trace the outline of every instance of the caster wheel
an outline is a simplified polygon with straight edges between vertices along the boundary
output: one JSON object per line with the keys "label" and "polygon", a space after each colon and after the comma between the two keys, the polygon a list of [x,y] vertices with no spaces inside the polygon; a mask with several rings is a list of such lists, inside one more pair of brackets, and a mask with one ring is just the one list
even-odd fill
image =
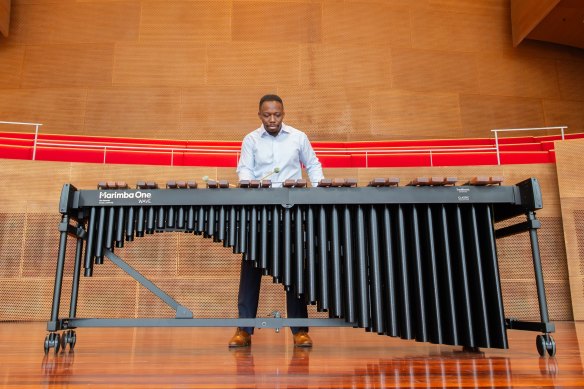
{"label": "caster wheel", "polygon": [[70,352],[71,351],[73,351],[76,341],[76,334],[74,330],[69,330],[65,332],[64,331],[62,338],[62,343],[63,351],[65,350],[67,345],[69,345]]}
{"label": "caster wheel", "polygon": [[551,335],[546,334],[544,335],[538,335],[536,338],[536,345],[539,355],[543,357],[547,352],[550,357],[554,357],[556,353],[556,346],[555,341]]}
{"label": "caster wheel", "polygon": [[552,336],[548,334],[547,336],[546,349],[550,357],[554,357],[556,353],[556,345],[555,341]]}
{"label": "caster wheel", "polygon": [[540,356],[544,356],[546,351],[546,343],[544,335],[537,335],[536,338],[536,347],[538,352]]}
{"label": "caster wheel", "polygon": [[59,334],[54,332],[50,333],[46,336],[44,344],[44,349],[46,355],[52,347],[55,349],[55,354],[59,354],[58,353],[61,347],[61,338]]}

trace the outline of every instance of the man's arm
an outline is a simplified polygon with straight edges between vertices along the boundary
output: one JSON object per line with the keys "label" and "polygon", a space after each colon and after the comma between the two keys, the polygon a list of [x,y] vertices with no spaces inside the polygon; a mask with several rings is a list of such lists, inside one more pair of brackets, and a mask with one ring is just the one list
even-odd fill
{"label": "man's arm", "polygon": [[306,135],[304,135],[303,140],[301,154],[301,161],[304,165],[308,174],[310,182],[313,187],[317,186],[319,181],[324,178],[321,164],[316,155]]}
{"label": "man's arm", "polygon": [[253,152],[253,145],[250,137],[246,136],[243,141],[239,160],[236,172],[237,172],[240,181],[243,180],[250,180],[255,179],[254,175],[253,170],[255,164]]}

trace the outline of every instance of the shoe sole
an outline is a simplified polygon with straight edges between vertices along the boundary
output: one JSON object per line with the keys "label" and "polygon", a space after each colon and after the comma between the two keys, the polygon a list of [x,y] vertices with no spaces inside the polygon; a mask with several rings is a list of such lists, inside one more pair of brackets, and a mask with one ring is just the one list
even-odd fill
{"label": "shoe sole", "polygon": [[241,348],[250,347],[251,345],[251,341],[250,343],[242,345],[236,344],[238,345],[234,344],[233,345],[231,344],[228,345],[229,348]]}

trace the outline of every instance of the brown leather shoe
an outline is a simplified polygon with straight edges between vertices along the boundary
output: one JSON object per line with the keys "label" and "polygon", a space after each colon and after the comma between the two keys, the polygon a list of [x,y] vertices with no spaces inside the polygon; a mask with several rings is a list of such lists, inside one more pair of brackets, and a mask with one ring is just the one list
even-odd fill
{"label": "brown leather shoe", "polygon": [[238,328],[233,336],[230,340],[228,345],[230,348],[241,347],[247,347],[251,346],[251,335],[246,332],[246,331],[239,328]]}
{"label": "brown leather shoe", "polygon": [[300,331],[293,335],[294,341],[294,346],[297,347],[312,347],[313,344],[311,339],[306,331]]}

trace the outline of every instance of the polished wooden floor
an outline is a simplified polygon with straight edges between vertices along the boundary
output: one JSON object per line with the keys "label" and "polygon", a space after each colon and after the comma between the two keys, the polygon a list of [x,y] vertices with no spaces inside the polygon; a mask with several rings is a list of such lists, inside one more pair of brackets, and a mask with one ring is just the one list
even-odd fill
{"label": "polished wooden floor", "polygon": [[315,344],[312,350],[293,349],[288,328],[279,333],[265,329],[256,332],[251,349],[230,351],[226,345],[233,331],[229,328],[112,328],[108,329],[82,328],[77,330],[77,342],[74,352],[44,355],[43,346],[46,333],[44,323],[0,323],[0,387],[30,388],[43,387],[198,388],[322,388],[449,387],[492,388],[515,387],[584,387],[584,322],[560,322],[554,335],[557,345],[556,358],[539,357],[535,345],[535,332],[509,331],[510,350],[485,349],[478,353],[464,353],[457,347],[429,345],[365,333],[362,329],[340,328],[315,328],[310,331]]}

